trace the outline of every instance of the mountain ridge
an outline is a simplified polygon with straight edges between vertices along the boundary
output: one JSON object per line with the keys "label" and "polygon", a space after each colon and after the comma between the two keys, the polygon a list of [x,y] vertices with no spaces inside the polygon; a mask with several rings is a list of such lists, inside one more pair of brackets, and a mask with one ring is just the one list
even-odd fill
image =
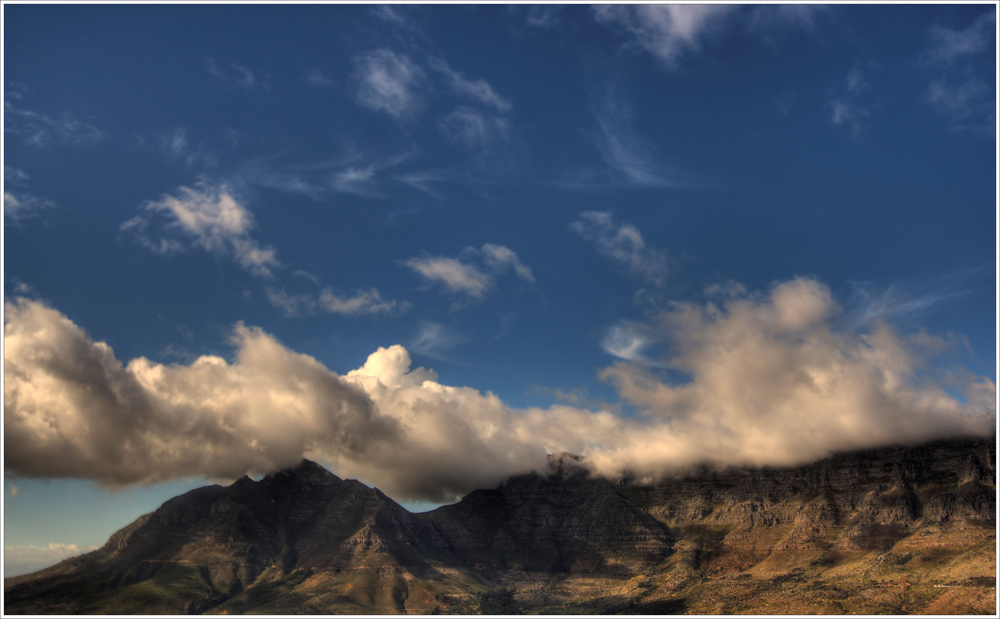
{"label": "mountain ridge", "polygon": [[[530,612],[772,612],[767,592],[747,593],[777,579],[789,608],[817,612],[880,612],[932,608],[992,613],[995,608],[995,564],[995,439],[964,439],[843,453],[800,467],[686,471],[646,485],[590,476],[576,456],[554,455],[548,476],[535,473],[508,478],[496,488],[476,490],[457,503],[413,515],[377,489],[340,478],[309,460],[254,481],[245,476],[228,486],[211,485],[177,496],[114,534],[102,548],[41,571],[5,580],[5,612],[259,613]],[[920,581],[921,594],[895,594],[880,581]],[[849,601],[840,594],[857,588]]]}

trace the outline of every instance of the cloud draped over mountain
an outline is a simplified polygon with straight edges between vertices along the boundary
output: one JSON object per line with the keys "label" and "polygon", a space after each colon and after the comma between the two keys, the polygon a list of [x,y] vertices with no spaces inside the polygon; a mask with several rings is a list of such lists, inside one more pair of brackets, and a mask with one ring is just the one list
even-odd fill
{"label": "cloud draped over mountain", "polygon": [[669,344],[669,355],[655,363],[689,375],[687,382],[669,381],[648,363],[622,361],[600,373],[642,414],[630,417],[566,406],[513,410],[492,393],[440,384],[434,371],[411,367],[410,355],[401,345],[377,349],[362,367],[339,376],[308,355],[297,354],[260,329],[237,323],[232,332],[233,360],[203,355],[188,365],[164,365],[141,357],[122,364],[108,345],[95,340],[58,311],[38,301],[19,297],[5,304],[5,465],[16,476],[89,478],[110,486],[164,481],[187,476],[235,477],[293,465],[303,456],[327,462],[341,476],[361,478],[399,499],[451,500],[479,487],[491,487],[509,475],[544,469],[547,453],[566,451],[586,455],[589,466],[605,476],[628,471],[651,478],[694,463],[789,465],[819,459],[832,451],[958,435],[990,435],[995,425],[995,384],[985,377],[966,377],[961,383],[936,380],[931,362],[947,341],[922,333],[903,337],[882,322],[865,334],[837,330],[831,320],[838,308],[826,286],[802,277],[778,285],[765,295],[736,289],[720,304],[677,303],[648,326]]}

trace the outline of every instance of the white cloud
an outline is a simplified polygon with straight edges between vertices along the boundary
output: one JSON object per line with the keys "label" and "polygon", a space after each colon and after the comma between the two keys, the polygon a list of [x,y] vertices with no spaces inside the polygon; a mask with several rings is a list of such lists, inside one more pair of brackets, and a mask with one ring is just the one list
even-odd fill
{"label": "white cloud", "polygon": [[[661,363],[691,376],[685,383],[666,382],[644,365],[621,362],[601,373],[643,414],[627,417],[563,406],[513,410],[491,393],[441,384],[433,370],[411,368],[411,357],[401,345],[377,349],[362,367],[339,376],[309,356],[292,352],[262,330],[238,324],[233,331],[234,360],[205,355],[185,364],[162,365],[141,357],[122,364],[107,344],[95,341],[58,311],[22,297],[6,303],[4,409],[6,470],[17,476],[90,478],[108,485],[155,482],[190,476],[233,478],[295,464],[303,456],[329,463],[339,476],[360,478],[399,499],[452,500],[476,488],[492,487],[509,475],[545,468],[546,454],[566,451],[587,456],[587,464],[605,476],[628,470],[652,477],[697,463],[790,465],[818,459],[833,451],[964,435],[991,435],[995,427],[995,385],[986,376],[968,380],[964,400],[950,394],[923,368],[940,343],[925,333],[903,338],[884,324],[865,334],[837,331],[829,320],[838,310],[827,288],[811,279],[797,279],[775,286],[770,293],[731,297],[721,306],[679,303],[647,327],[673,346]],[[448,332],[428,326],[424,340],[441,340]]]}
{"label": "white cloud", "polygon": [[503,114],[509,112],[513,109],[510,101],[496,93],[490,84],[483,79],[471,80],[467,79],[460,73],[452,69],[447,62],[439,58],[431,58],[428,62],[429,66],[444,75],[453,91],[462,96],[473,99],[485,105],[492,107]]}
{"label": "white cloud", "polygon": [[456,259],[444,257],[426,256],[407,260],[403,263],[429,280],[443,284],[451,291],[464,293],[476,299],[482,298],[492,287],[493,281],[489,275],[481,271],[474,265],[463,263]]}
{"label": "white cloud", "polygon": [[421,91],[425,88],[426,77],[424,72],[405,55],[395,53],[387,49],[379,49],[359,55],[354,59],[355,69],[354,76],[358,85],[356,94],[358,103],[374,111],[381,111],[397,118],[408,118],[414,116],[423,106]]}
{"label": "white cloud", "polygon": [[41,113],[16,107],[7,97],[4,102],[4,132],[19,136],[30,145],[41,147],[54,143],[66,144],[84,148],[94,146],[107,138],[106,134],[94,125],[79,120],[67,113],[56,119]]}
{"label": "white cloud", "polygon": [[81,547],[76,544],[66,544],[50,543],[46,546],[23,545],[19,546],[4,546],[4,577],[11,577],[31,573],[51,566],[65,559],[95,550],[98,546],[87,546]]}
{"label": "white cloud", "polygon": [[[122,224],[121,230],[133,235],[146,247],[157,253],[168,253],[183,250],[187,243],[213,254],[231,257],[244,268],[256,275],[268,277],[272,275],[271,269],[279,266],[275,250],[269,247],[262,247],[249,235],[254,226],[252,214],[231,195],[229,187],[224,184],[213,186],[203,182],[195,188],[181,187],[179,197],[165,195],[161,200],[148,202],[142,206],[142,210],[150,215],[140,215]],[[146,232],[152,222],[151,215],[162,215],[168,221],[163,232],[176,233],[180,238],[167,238],[151,239]]]}
{"label": "white cloud", "polygon": [[646,245],[640,231],[630,221],[618,225],[610,212],[589,211],[581,213],[579,219],[571,223],[570,228],[586,240],[594,242],[599,253],[624,265],[633,273],[642,277],[651,283],[658,285],[662,284],[667,274],[667,257],[663,251]]}
{"label": "white cloud", "polygon": [[505,246],[487,243],[483,245],[481,251],[485,261],[493,270],[499,273],[505,272],[508,267],[512,267],[517,275],[529,282],[534,283],[534,277],[530,268],[524,265],[520,260],[516,253]]}
{"label": "white cloud", "polygon": [[269,287],[265,290],[272,305],[282,310],[286,316],[291,317],[319,312],[347,315],[364,315],[385,314],[406,311],[410,304],[393,300],[384,300],[376,289],[357,291],[354,296],[346,297],[335,294],[330,288],[323,289],[318,296],[306,293],[296,294],[289,294],[282,290]]}
{"label": "white cloud", "polygon": [[402,263],[431,281],[443,284],[450,291],[463,293],[475,299],[481,299],[494,287],[496,275],[502,275],[511,267],[518,277],[532,283],[534,279],[531,269],[522,263],[516,253],[505,246],[487,243],[480,249],[466,248],[462,254],[467,258],[479,258],[483,263],[483,267],[456,259],[444,257],[427,256],[410,259]]}
{"label": "white cloud", "polygon": [[817,459],[833,451],[928,440],[933,437],[968,434],[989,435],[995,423],[995,405],[988,397],[996,388],[988,378],[971,379],[965,387],[976,403],[953,397],[932,376],[928,358],[946,343],[925,333],[903,337],[883,322],[864,334],[835,330],[830,319],[840,310],[826,287],[812,279],[798,278],[775,286],[768,295],[733,296],[721,305],[680,303],[658,317],[653,326],[672,347],[661,363],[692,377],[681,385],[667,381],[640,365],[621,362],[601,373],[614,384],[625,399],[645,410],[650,422],[647,433],[594,455],[597,468],[607,470],[622,467],[652,473],[681,461],[714,461],[732,464],[789,465]]}
{"label": "white cloud", "polygon": [[484,150],[496,142],[506,140],[508,136],[509,126],[506,120],[493,114],[483,113],[467,107],[459,107],[442,119],[439,125],[442,132],[451,139],[461,142],[471,150]]}
{"label": "white cloud", "polygon": [[685,54],[697,52],[708,33],[720,25],[735,10],[735,6],[712,4],[686,5],[601,5],[594,8],[597,22],[623,30],[630,36],[632,42],[654,56],[666,67],[672,69],[677,68],[680,58]]}

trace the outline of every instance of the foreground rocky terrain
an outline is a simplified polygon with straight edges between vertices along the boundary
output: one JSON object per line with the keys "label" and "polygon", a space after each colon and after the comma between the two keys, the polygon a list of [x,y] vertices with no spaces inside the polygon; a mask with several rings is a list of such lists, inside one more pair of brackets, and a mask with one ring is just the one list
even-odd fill
{"label": "foreground rocky terrain", "polygon": [[246,477],[227,487],[210,486],[176,497],[113,535],[103,548],[39,572],[5,580],[5,613],[308,613],[417,613],[850,614],[993,614],[996,609],[996,533],[995,440],[958,440],[837,455],[811,465],[787,469],[698,470],[650,484],[590,477],[573,455],[552,457],[550,474],[514,477],[495,489],[474,491],[459,503],[413,515],[380,492],[353,480],[342,480],[310,461],[255,482]]}

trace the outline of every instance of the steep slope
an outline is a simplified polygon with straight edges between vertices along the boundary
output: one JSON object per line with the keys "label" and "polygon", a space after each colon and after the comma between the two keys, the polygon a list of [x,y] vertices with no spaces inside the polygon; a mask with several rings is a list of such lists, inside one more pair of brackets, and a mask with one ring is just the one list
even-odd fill
{"label": "steep slope", "polygon": [[447,542],[449,551],[465,564],[498,570],[605,573],[626,572],[646,564],[659,562],[671,554],[673,539],[665,526],[633,503],[617,484],[603,478],[592,478],[573,456],[565,454],[550,458],[551,473],[547,478],[533,474],[510,478],[497,489],[473,491],[459,503],[417,516],[437,531]]}
{"label": "steep slope", "polygon": [[5,613],[386,613],[631,612],[665,614],[692,613],[993,613],[996,603],[995,441],[956,440],[909,448],[896,447],[837,455],[807,466],[782,469],[695,470],[648,485],[590,477],[574,455],[550,457],[550,474],[515,476],[494,489],[475,491],[458,503],[425,514],[411,514],[376,489],[340,479],[310,461],[255,482],[247,477],[227,487],[209,486],[177,497],[113,535],[103,548],[42,571],[5,581]]}
{"label": "steep slope", "polygon": [[347,610],[374,607],[389,612],[404,610],[408,580],[444,579],[432,565],[452,562],[423,540],[434,539],[408,512],[379,491],[352,480],[343,481],[314,463],[306,461],[294,469],[277,472],[257,482],[245,477],[228,487],[210,486],[177,497],[113,535],[103,548],[37,573],[8,580],[5,584],[7,612],[54,612],[191,613],[211,610],[283,612],[284,605],[299,606],[298,596],[289,594],[302,585],[313,590],[311,598],[321,591],[347,590],[330,602]]}

